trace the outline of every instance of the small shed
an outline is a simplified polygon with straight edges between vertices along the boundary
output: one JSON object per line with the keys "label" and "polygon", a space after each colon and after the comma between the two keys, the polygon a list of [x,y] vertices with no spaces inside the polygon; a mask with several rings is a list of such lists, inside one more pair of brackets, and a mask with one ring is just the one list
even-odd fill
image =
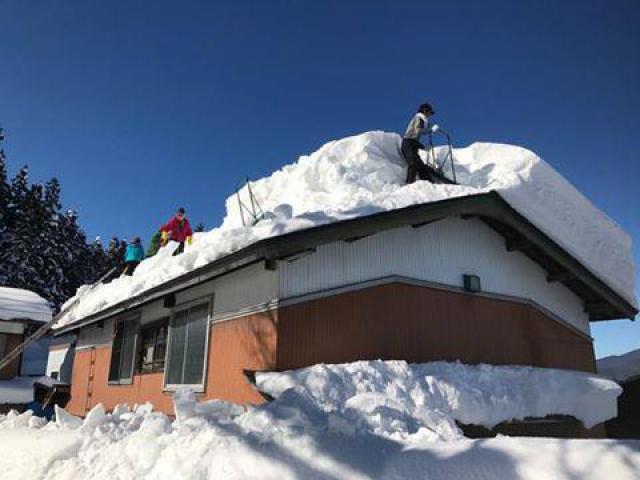
{"label": "small shed", "polygon": [[[52,312],[48,301],[32,291],[16,288],[0,287],[0,360],[11,352],[44,323],[51,321],[52,317]],[[26,348],[22,354],[0,371],[0,412],[13,408],[23,406],[33,400],[33,386],[35,379],[44,375],[46,370],[49,343],[52,337],[44,337]]]}

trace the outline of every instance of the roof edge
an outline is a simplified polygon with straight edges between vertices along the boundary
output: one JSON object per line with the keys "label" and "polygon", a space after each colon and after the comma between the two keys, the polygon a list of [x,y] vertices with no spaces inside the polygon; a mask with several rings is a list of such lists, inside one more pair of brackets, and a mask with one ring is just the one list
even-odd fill
{"label": "roof edge", "polygon": [[590,289],[614,309],[602,315],[607,318],[596,318],[591,320],[606,320],[618,318],[633,318],[638,313],[637,309],[605,283],[565,249],[554,241],[515,209],[496,191],[445,199],[439,201],[412,205],[398,209],[384,211],[361,217],[338,221],[263,239],[222,257],[194,270],[159,285],[54,331],[54,335],[58,336],[104,319],[128,309],[140,306],[170,293],[176,293],[192,286],[218,277],[263,260],[274,260],[293,255],[313,247],[335,241],[368,236],[380,231],[411,225],[419,225],[450,216],[474,216],[493,219],[509,226],[546,253],[557,262],[573,274]]}

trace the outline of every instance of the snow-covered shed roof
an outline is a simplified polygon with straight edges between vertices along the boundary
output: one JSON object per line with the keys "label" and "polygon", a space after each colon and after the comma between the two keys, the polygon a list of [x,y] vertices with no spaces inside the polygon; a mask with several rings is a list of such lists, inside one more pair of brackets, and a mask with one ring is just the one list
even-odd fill
{"label": "snow-covered shed roof", "polygon": [[614,355],[601,358],[597,360],[597,370],[599,374],[603,376],[619,382],[623,382],[640,377],[640,349],[636,349],[621,355]]}
{"label": "snow-covered shed roof", "polygon": [[[86,286],[80,288],[72,301],[80,295],[82,299],[57,325],[64,330],[149,300],[157,295],[189,286],[209,278],[250,259],[274,258],[275,253],[299,247],[298,242],[310,245],[315,241],[357,231],[415,222],[417,212],[429,218],[445,207],[455,214],[483,216],[511,242],[510,247],[520,249],[547,268],[551,281],[561,281],[584,299],[593,320],[634,316],[637,311],[635,292],[635,269],[629,236],[545,162],[529,150],[509,145],[478,143],[454,151],[458,185],[446,185],[423,182],[405,185],[406,164],[399,154],[400,136],[391,133],[369,132],[328,143],[315,152],[252,184],[252,190],[266,214],[255,226],[243,226],[236,194],[226,199],[227,214],[221,226],[195,236],[193,245],[180,256],[172,257],[170,248],[161,249],[157,255],[142,262],[132,277],[124,276],[91,290]],[[481,206],[492,212],[473,212]],[[239,194],[246,196],[246,189]]]}
{"label": "snow-covered shed roof", "polygon": [[0,320],[30,320],[42,322],[47,322],[51,320],[52,316],[52,312],[48,302],[37,294],[31,291],[22,289],[6,287],[0,287]]}

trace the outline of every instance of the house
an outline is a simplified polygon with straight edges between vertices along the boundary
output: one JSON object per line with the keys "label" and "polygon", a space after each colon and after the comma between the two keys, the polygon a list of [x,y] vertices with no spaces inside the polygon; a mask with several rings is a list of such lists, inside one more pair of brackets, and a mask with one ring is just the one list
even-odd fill
{"label": "house", "polygon": [[335,363],[366,359],[404,359],[408,361],[459,360],[466,363],[517,364],[595,372],[596,366],[589,323],[636,316],[636,306],[508,203],[498,191],[485,191],[345,219],[261,239],[162,283],[77,318],[57,329],[56,336],[76,334],[69,412],[81,416],[100,401],[108,410],[117,404],[150,402],[159,410],[172,413],[172,392],[187,385],[202,397],[256,403],[265,401],[250,381],[254,371],[293,369],[319,363]]}
{"label": "house", "polygon": [[[47,301],[35,293],[27,290],[7,287],[0,287],[0,361],[25,340],[28,336],[44,323],[51,321],[52,317],[51,309]],[[33,400],[33,384],[36,379],[45,374],[50,337],[45,337],[29,346],[23,353],[0,371],[0,413],[15,407],[19,409],[25,404]]]}
{"label": "house", "polygon": [[621,355],[608,356],[597,360],[597,369],[599,374],[618,382],[623,389],[623,393],[618,398],[618,416],[605,423],[607,436],[613,438],[627,438],[640,439],[640,348]]}

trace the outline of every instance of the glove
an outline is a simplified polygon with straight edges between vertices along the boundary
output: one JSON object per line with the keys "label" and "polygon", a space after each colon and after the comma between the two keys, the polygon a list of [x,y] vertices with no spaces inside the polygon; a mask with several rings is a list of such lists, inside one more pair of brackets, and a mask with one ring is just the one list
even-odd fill
{"label": "glove", "polygon": [[190,246],[191,245],[193,240],[192,236],[188,236],[187,239],[187,244]]}
{"label": "glove", "polygon": [[165,246],[168,240],[168,232],[166,231],[162,231],[161,234],[161,245]]}
{"label": "glove", "polygon": [[435,124],[430,126],[430,131],[433,133],[437,132],[439,129],[440,128],[439,125]]}

